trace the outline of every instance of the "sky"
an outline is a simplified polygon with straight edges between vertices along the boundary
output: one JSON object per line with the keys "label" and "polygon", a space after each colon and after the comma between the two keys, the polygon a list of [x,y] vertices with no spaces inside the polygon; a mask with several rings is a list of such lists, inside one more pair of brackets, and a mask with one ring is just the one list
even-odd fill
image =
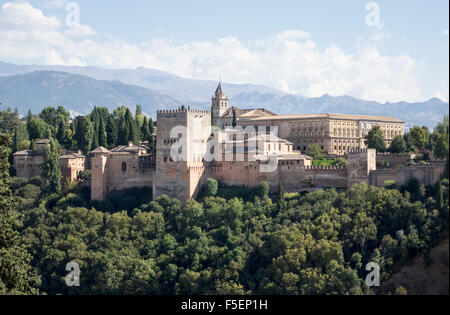
{"label": "sky", "polygon": [[217,80],[232,83],[246,83],[263,84],[288,92],[310,97],[346,95],[383,102],[408,101],[422,101],[436,97],[448,102],[449,88],[449,0],[418,1],[414,0],[361,1],[357,0],[340,1],[330,0],[305,1],[297,0],[231,0],[223,1],[201,0],[167,0],[163,1],[143,0],[81,0],[74,2],[64,0],[0,1],[0,61],[21,64],[43,64],[135,69],[143,67],[166,71],[186,78]]}

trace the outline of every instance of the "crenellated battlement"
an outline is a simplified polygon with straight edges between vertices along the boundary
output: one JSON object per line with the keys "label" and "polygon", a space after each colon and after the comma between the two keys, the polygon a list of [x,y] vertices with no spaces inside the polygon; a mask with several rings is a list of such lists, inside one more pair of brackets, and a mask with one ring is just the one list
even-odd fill
{"label": "crenellated battlement", "polygon": [[322,165],[320,166],[306,166],[305,165],[304,170],[309,172],[320,171],[324,171],[324,170],[332,172],[333,171],[342,171],[347,170],[347,167],[343,166],[332,166]]}
{"label": "crenellated battlement", "polygon": [[358,148],[356,149],[350,149],[348,153],[348,154],[352,154],[367,153],[368,151],[368,149],[364,149]]}
{"label": "crenellated battlement", "polygon": [[196,114],[210,114],[210,111],[205,110],[185,109],[177,109],[175,110],[159,110],[157,111],[157,115],[161,117],[171,117],[176,116],[180,114],[185,114],[189,113]]}

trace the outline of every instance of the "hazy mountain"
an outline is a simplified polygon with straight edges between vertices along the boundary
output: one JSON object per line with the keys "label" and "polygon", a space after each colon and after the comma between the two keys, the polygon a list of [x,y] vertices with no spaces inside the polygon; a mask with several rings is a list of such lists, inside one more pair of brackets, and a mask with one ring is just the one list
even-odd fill
{"label": "hazy mountain", "polygon": [[407,127],[414,125],[424,125],[430,128],[434,127],[438,122],[442,121],[444,115],[449,113],[449,104],[442,101],[436,97],[424,102],[409,103],[407,102],[387,103],[383,104],[375,101],[366,101],[348,96],[341,96],[335,97],[328,95],[316,98],[307,98],[289,94],[285,95],[263,94],[254,92],[252,93],[244,93],[237,95],[231,99],[231,103],[251,108],[264,107],[279,114],[304,113],[335,113],[391,116],[402,119],[407,123]]}
{"label": "hazy mountain", "polygon": [[[209,103],[218,83],[217,81],[198,80],[182,78],[178,76],[161,71],[145,68],[113,70],[96,67],[51,66],[41,65],[27,65],[23,66],[0,62],[0,76],[8,76],[18,74],[23,74],[36,71],[56,71],[72,73],[91,77],[98,80],[105,80],[109,81],[116,80],[128,84],[144,87],[175,98],[181,100],[185,103]],[[255,92],[262,93],[270,93],[278,95],[285,95],[286,93],[280,91],[266,86],[250,84],[229,84],[223,83],[224,88],[230,97],[243,93]]]}
{"label": "hazy mountain", "polygon": [[0,77],[0,101],[6,106],[17,107],[20,113],[26,114],[29,108],[34,113],[39,113],[44,107],[62,105],[73,112],[85,114],[91,111],[94,106],[104,106],[112,110],[120,105],[125,105],[134,111],[136,104],[141,104],[144,112],[154,116],[157,109],[166,109],[175,108],[182,103],[173,98],[151,90],[141,87],[129,85],[116,81],[103,81],[80,75],[50,71],[38,71],[19,75]]}
{"label": "hazy mountain", "polygon": [[[111,108],[121,104],[134,108],[135,104],[141,104],[146,112],[153,115],[157,109],[174,108],[181,104],[190,105],[194,108],[209,109],[211,97],[217,85],[216,81],[187,79],[161,71],[143,68],[115,70],[96,67],[78,67],[27,65],[23,66],[0,62],[0,101],[11,106],[16,106],[22,111],[26,112],[30,106],[34,112],[39,112],[44,106],[62,104],[74,112],[87,113],[94,106],[107,106]],[[408,126],[415,124],[433,127],[441,120],[443,115],[448,113],[448,104],[436,98],[423,102],[410,103],[404,102],[382,104],[375,101],[367,101],[348,96],[335,96],[326,95],[316,98],[311,98],[285,93],[267,86],[248,84],[223,84],[231,104],[243,108],[266,108],[280,114],[303,113],[339,113],[393,116],[405,120]]]}

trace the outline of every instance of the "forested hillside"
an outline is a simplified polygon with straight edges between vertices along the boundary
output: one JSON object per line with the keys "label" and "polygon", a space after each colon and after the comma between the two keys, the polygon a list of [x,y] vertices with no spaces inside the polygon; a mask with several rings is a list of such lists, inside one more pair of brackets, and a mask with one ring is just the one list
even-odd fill
{"label": "forested hillside", "polygon": [[[424,254],[448,232],[449,213],[448,202],[448,180],[444,179],[433,187],[415,189],[413,185],[403,192],[395,189],[382,189],[360,184],[343,193],[333,191],[321,191],[302,197],[273,196],[269,199],[259,191],[248,197],[249,201],[233,198],[227,200],[220,197],[210,196],[198,201],[190,200],[184,206],[177,200],[165,196],[155,201],[125,205],[111,199],[98,204],[88,202],[88,192],[75,186],[60,195],[42,195],[39,179],[27,180],[15,179],[11,185],[24,216],[21,239],[33,258],[30,264],[39,276],[39,292],[51,294],[322,294],[373,294],[364,282],[367,273],[364,268],[368,262],[377,262],[381,265],[382,282],[388,279],[391,266]],[[70,288],[65,285],[66,263],[76,261],[81,268],[81,286]],[[135,190],[127,195],[139,193]]]}

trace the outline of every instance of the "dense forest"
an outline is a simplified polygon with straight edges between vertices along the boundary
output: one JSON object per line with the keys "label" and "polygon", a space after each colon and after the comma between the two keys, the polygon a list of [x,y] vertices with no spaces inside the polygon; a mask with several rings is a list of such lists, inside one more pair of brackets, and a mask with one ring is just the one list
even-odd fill
{"label": "dense forest", "polygon": [[[13,152],[43,137],[54,137],[53,152],[58,148],[79,149],[87,153],[98,144],[110,147],[130,141],[153,141],[146,131],[153,123],[137,111],[135,115],[125,108],[119,108],[111,114],[97,107],[90,115],[71,120],[62,107],[54,110],[46,109],[38,115],[31,114],[21,119],[11,109],[1,112],[0,133],[0,294],[292,294],[372,294],[381,293],[365,285],[366,263],[375,262],[381,266],[381,281],[388,279],[393,267],[420,256],[430,260],[428,253],[433,246],[449,234],[449,190],[448,167],[441,180],[434,185],[425,187],[413,179],[404,187],[388,186],[380,188],[359,184],[344,192],[334,190],[318,191],[304,196],[285,193],[283,187],[272,193],[264,181],[255,189],[239,187],[227,187],[211,179],[206,182],[197,200],[190,200],[183,204],[178,200],[165,196],[152,201],[150,190],[143,188],[133,188],[110,197],[102,202],[90,201],[90,189],[85,183],[73,183],[54,188],[55,181],[47,175],[30,179],[10,177],[8,160]],[[437,157],[448,159],[448,117],[432,131],[421,127],[412,128],[408,134],[395,141],[395,151],[416,152],[422,162]],[[68,287],[65,282],[66,266],[70,262],[78,263],[81,271],[79,287]],[[366,140],[370,146],[380,145],[380,133],[375,129]],[[54,160],[49,149],[48,168],[55,168]],[[401,287],[382,294],[405,294]],[[45,117],[50,110],[52,118]]]}

